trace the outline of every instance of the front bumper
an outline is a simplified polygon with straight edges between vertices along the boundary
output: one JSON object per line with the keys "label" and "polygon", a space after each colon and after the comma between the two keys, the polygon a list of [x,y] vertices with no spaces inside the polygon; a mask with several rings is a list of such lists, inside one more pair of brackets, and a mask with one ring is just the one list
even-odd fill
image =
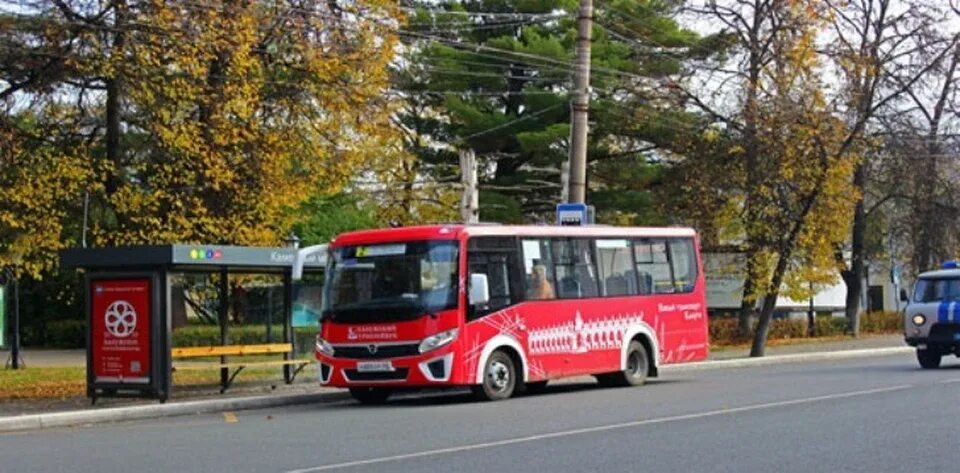
{"label": "front bumper", "polygon": [[[368,386],[391,387],[427,387],[454,384],[454,352],[449,349],[441,349],[421,355],[395,358],[386,358],[374,360],[331,357],[317,352],[315,357],[319,363],[319,380],[321,384],[334,387],[359,387]],[[374,364],[389,364],[389,369],[379,369],[372,371],[363,369],[365,363]]]}
{"label": "front bumper", "polygon": [[934,347],[938,347],[945,352],[957,352],[960,347],[960,323],[934,323],[926,336],[918,335],[905,335],[905,342],[909,345],[914,347],[923,346],[927,348]]}

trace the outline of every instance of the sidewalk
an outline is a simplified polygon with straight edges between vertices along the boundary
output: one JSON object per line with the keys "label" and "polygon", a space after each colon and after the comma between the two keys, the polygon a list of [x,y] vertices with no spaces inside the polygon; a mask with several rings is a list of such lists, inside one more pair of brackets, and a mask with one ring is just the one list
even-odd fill
{"label": "sidewalk", "polygon": [[[85,366],[86,351],[84,349],[62,350],[32,349],[31,348],[21,349],[20,355],[23,362],[27,367],[58,367]],[[10,354],[9,350],[0,350],[0,360],[7,362],[10,358]]]}
{"label": "sidewalk", "polygon": [[[903,347],[907,346],[904,341],[903,335],[898,334],[892,335],[877,335],[863,336],[857,339],[848,338],[819,340],[812,340],[798,339],[786,341],[778,340],[768,344],[765,350],[765,356],[830,351],[852,350],[897,347]],[[709,360],[722,360],[749,357],[750,345],[734,347],[712,347]]]}

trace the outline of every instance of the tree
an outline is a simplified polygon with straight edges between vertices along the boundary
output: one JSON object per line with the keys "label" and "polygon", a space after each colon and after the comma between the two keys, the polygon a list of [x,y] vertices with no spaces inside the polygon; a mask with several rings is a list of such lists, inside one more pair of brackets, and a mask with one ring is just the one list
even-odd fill
{"label": "tree", "polygon": [[[90,185],[93,177],[84,162],[85,144],[58,135],[58,131],[42,130],[31,113],[25,112],[10,118],[0,118],[0,249],[0,268],[12,267],[19,276],[39,277],[56,265],[57,251],[75,241],[71,236],[69,211],[82,205],[82,190]],[[51,146],[51,142],[65,142],[73,142],[75,147],[67,151]],[[47,109],[48,113],[58,113]]]}
{"label": "tree", "polygon": [[39,0],[23,11],[2,16],[11,29],[4,31],[4,55],[41,59],[0,66],[3,99],[58,104],[59,115],[40,115],[36,121],[61,129],[64,136],[82,135],[82,149],[67,139],[50,145],[59,150],[78,149],[86,172],[97,179],[90,186],[93,233],[97,244],[157,243],[175,241],[250,244],[276,244],[298,216],[292,210],[314,193],[336,194],[378,154],[379,143],[397,139],[389,120],[392,108],[384,94],[389,82],[387,67],[394,58],[399,11],[393,2],[374,0],[340,5],[335,2],[277,3],[229,1],[217,5],[192,2],[137,1],[116,0],[104,3],[64,0]]}
{"label": "tree", "polygon": [[[842,87],[835,106],[846,122],[849,131],[839,152],[880,142],[870,139],[870,135],[881,131],[879,115],[886,113],[898,114],[903,111],[891,107],[904,94],[915,96],[914,89],[920,88],[930,72],[956,44],[957,38],[937,38],[930,30],[940,9],[923,2],[894,2],[890,0],[859,0],[841,3],[831,0],[827,2],[832,19],[832,31],[836,38],[828,52],[842,78]],[[877,153],[866,153],[854,171],[852,185],[859,195],[855,208],[850,240],[850,262],[846,261],[842,251],[836,251],[837,264],[842,268],[841,274],[847,288],[846,315],[850,322],[850,332],[859,337],[859,316],[865,273],[867,228],[870,212],[878,207],[866,199],[871,162],[867,159]],[[928,62],[916,61],[925,50]],[[881,196],[876,202],[885,201]]]}
{"label": "tree", "polygon": [[859,157],[855,148],[843,148],[849,130],[829,106],[827,89],[819,74],[822,66],[815,42],[826,26],[827,8],[822,1],[758,0],[750,2],[708,2],[695,10],[721,22],[738,43],[730,58],[736,65],[713,68],[705,80],[716,81],[714,74],[721,77],[720,85],[739,81],[736,113],[726,113],[715,97],[689,92],[693,104],[700,108],[735,139],[729,151],[739,158],[727,179],[735,182],[736,192],[725,191],[737,210],[737,222],[730,225],[740,229],[747,262],[746,282],[740,314],[741,332],[747,332],[757,297],[762,300],[751,356],[763,356],[768,328],[780,292],[804,296],[812,282],[828,281],[835,268],[833,244],[844,239],[855,193],[847,181]]}
{"label": "tree", "polygon": [[129,57],[113,66],[124,71],[128,102],[138,119],[133,123],[150,150],[133,164],[130,177],[110,200],[120,216],[118,229],[101,228],[100,237],[119,242],[187,240],[261,244],[275,243],[292,222],[290,210],[319,188],[329,192],[339,190],[375,151],[366,145],[393,131],[388,122],[389,109],[380,97],[389,79],[384,69],[393,56],[392,19],[396,13],[388,2],[367,2],[348,8],[320,3],[307,7],[275,7],[260,3],[230,2],[214,7],[153,1],[146,4],[136,22],[147,29],[130,34]]}
{"label": "tree", "polygon": [[[449,182],[456,175],[457,149],[466,146],[476,151],[481,171],[481,218],[512,222],[547,220],[562,197],[561,173],[567,158],[569,110],[567,106],[575,36],[576,2],[501,2],[413,2],[421,8],[411,16],[406,36],[409,49],[407,66],[398,73],[398,86],[408,99],[400,120],[407,131],[407,147],[418,156],[418,170],[439,182]],[[654,129],[639,125],[642,114],[655,115],[677,103],[670,93],[661,93],[655,81],[678,73],[681,61],[699,44],[696,35],[679,27],[670,17],[676,10],[675,2],[605,1],[597,4],[592,59],[592,114],[588,200],[596,205],[601,220],[634,223],[661,221],[653,212],[654,199],[649,187],[656,179],[661,162],[650,153],[658,146],[650,141]],[[643,184],[632,181],[625,176],[642,176]]]}

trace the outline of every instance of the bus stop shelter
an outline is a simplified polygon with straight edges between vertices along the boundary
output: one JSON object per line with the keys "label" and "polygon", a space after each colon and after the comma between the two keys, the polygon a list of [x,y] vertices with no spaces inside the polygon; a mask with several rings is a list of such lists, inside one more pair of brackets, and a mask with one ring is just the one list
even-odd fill
{"label": "bus stop shelter", "polygon": [[[175,244],[158,246],[141,246],[83,249],[67,249],[60,252],[61,267],[84,269],[85,309],[87,324],[87,394],[95,402],[98,397],[142,397],[159,399],[162,403],[169,398],[173,357],[219,357],[221,392],[225,391],[238,373],[249,363],[228,364],[227,356],[238,355],[277,354],[284,356],[282,361],[260,363],[282,366],[284,382],[290,383],[305,363],[293,361],[292,326],[294,294],[293,265],[301,262],[304,273],[322,272],[325,262],[325,251],[306,252],[292,247],[257,247]],[[282,278],[283,298],[281,343],[238,346],[228,345],[229,310],[229,278],[231,274],[276,275]],[[191,273],[219,274],[217,318],[220,331],[220,346],[173,348],[172,279],[174,275]]]}

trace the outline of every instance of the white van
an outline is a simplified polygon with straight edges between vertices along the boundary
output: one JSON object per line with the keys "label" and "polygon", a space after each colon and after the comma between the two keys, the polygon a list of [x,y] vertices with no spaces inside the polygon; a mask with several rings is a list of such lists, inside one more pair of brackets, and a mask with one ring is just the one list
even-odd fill
{"label": "white van", "polygon": [[960,267],[953,261],[944,263],[944,269],[920,273],[912,294],[904,311],[904,333],[906,343],[917,348],[917,357],[920,365],[924,368],[931,369],[939,367],[942,356],[950,353],[960,356]]}

